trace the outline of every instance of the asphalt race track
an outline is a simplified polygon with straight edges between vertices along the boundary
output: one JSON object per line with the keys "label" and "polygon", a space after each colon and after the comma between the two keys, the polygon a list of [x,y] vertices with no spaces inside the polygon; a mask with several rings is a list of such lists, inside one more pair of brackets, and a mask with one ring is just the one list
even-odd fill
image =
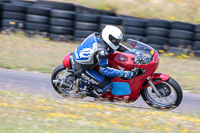
{"label": "asphalt race track", "polygon": [[[37,73],[31,72],[17,71],[13,70],[3,69],[0,68],[0,90],[16,90],[21,92],[30,93],[36,95],[41,95],[56,98],[61,98],[60,96],[56,94],[56,93],[51,85],[50,80],[50,75],[46,74]],[[200,95],[188,93],[184,92],[183,100],[180,106],[174,110],[172,110],[176,112],[187,113],[194,113],[192,114],[200,113]],[[151,109],[152,108],[145,104],[141,97],[135,102],[130,104],[127,104],[121,103],[118,105],[123,106],[131,106],[135,108],[147,108]]]}

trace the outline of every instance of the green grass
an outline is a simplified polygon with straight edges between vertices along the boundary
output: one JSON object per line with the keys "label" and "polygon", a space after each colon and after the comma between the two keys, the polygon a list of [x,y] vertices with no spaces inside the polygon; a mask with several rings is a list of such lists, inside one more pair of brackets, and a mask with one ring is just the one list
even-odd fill
{"label": "green grass", "polygon": [[5,35],[0,35],[0,67],[20,70],[28,70],[44,72],[51,72],[53,68],[57,65],[62,63],[62,60],[65,55],[69,52],[71,52],[75,49],[77,45],[75,44],[70,43],[56,42],[48,41],[41,37],[28,38],[20,33],[16,34],[13,34],[9,36]]}
{"label": "green grass", "polygon": [[[63,57],[68,53],[74,51],[78,44],[69,42],[54,42],[44,38],[40,37],[29,38],[20,33],[16,34],[8,35],[0,34],[0,67],[5,68],[18,70],[33,71],[43,72],[47,73],[51,73],[56,66],[62,63]],[[160,64],[157,72],[161,72],[169,75],[179,82],[182,88],[190,92],[196,93],[200,93],[200,87],[199,89],[200,83],[200,59],[193,58],[181,59],[178,57],[170,56],[170,54],[166,55],[167,54],[160,56]]]}
{"label": "green grass", "polygon": [[120,106],[110,104],[94,102],[86,102],[78,100],[72,99],[65,99],[63,100],[25,94],[16,92],[4,91],[0,90],[0,133],[65,133],[63,132],[72,133],[86,133],[90,132],[101,133],[130,133],[134,132],[139,133],[198,133],[200,129],[200,115],[196,114],[196,115],[181,114],[168,111],[161,111],[151,110],[136,108]]}

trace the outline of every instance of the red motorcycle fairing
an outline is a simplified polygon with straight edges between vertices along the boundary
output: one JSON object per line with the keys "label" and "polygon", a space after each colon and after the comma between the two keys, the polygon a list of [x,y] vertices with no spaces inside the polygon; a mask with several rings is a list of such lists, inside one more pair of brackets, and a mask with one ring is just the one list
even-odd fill
{"label": "red motorcycle fairing", "polygon": [[[114,53],[110,55],[109,56],[109,66],[115,68],[115,69],[119,69],[127,71],[131,71],[134,68],[139,68],[145,70],[145,73],[135,77],[133,79],[125,80],[122,79],[117,77],[112,80],[112,82],[119,82],[124,83],[122,82],[128,83],[130,87],[131,93],[126,95],[115,95],[111,92],[104,95],[102,96],[105,97],[106,97],[110,99],[117,98],[124,98],[125,96],[128,97],[128,101],[131,102],[137,100],[140,95],[140,90],[144,88],[149,86],[146,79],[149,77],[151,79],[160,79],[159,81],[155,82],[157,84],[166,80],[169,79],[169,76],[165,74],[154,73],[156,70],[158,66],[159,62],[159,56],[157,52],[155,52],[153,58],[151,62],[146,64],[135,64],[134,59],[136,56],[132,54],[126,53]],[[144,86],[145,85],[147,86]]]}

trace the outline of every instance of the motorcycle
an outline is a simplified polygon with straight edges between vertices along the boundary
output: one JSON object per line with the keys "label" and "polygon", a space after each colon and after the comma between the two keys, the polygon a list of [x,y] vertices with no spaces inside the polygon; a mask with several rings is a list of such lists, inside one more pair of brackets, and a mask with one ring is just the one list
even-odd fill
{"label": "motorcycle", "polygon": [[[104,99],[111,101],[124,101],[128,103],[133,102],[141,95],[144,101],[150,106],[157,109],[162,109],[166,110],[173,109],[179,106],[182,100],[183,95],[182,90],[180,86],[173,78],[166,74],[160,73],[154,73],[158,67],[159,63],[159,53],[155,49],[148,45],[144,43],[132,39],[128,39],[126,44],[120,44],[121,46],[126,47],[129,51],[121,52],[116,52],[109,55],[109,66],[116,69],[127,71],[132,71],[136,72],[136,76],[134,78],[127,80],[118,77],[112,78],[112,87],[111,91],[105,92],[102,94],[98,94],[98,91],[85,85],[81,87],[80,82],[84,83],[84,79],[79,78],[77,79],[72,78],[73,76],[73,71],[72,67],[73,63],[73,54],[67,54],[64,58],[62,64],[56,67],[52,74],[51,81],[54,88],[57,93],[64,97],[68,97],[75,90],[75,94],[79,95],[84,92],[87,96],[94,97],[98,96]],[[98,65],[94,69],[98,70]]]}

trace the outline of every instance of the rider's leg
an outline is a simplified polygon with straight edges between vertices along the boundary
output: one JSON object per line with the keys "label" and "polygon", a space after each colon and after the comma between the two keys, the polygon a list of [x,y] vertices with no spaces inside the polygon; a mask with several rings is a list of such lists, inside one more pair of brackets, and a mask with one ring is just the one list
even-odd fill
{"label": "rider's leg", "polygon": [[98,72],[99,71],[93,70],[88,70],[84,73],[82,73],[81,77],[88,82],[90,87],[93,89],[94,89],[99,93],[103,93],[111,90],[112,88],[112,84],[111,80],[107,78]]}
{"label": "rider's leg", "polygon": [[72,63],[73,65],[72,64],[73,74],[69,76],[71,77],[66,78],[65,82],[69,84],[73,84],[73,83],[76,79],[81,77],[81,72],[82,74],[85,70],[86,72],[85,67],[84,65],[81,65],[77,63],[74,62]]}

